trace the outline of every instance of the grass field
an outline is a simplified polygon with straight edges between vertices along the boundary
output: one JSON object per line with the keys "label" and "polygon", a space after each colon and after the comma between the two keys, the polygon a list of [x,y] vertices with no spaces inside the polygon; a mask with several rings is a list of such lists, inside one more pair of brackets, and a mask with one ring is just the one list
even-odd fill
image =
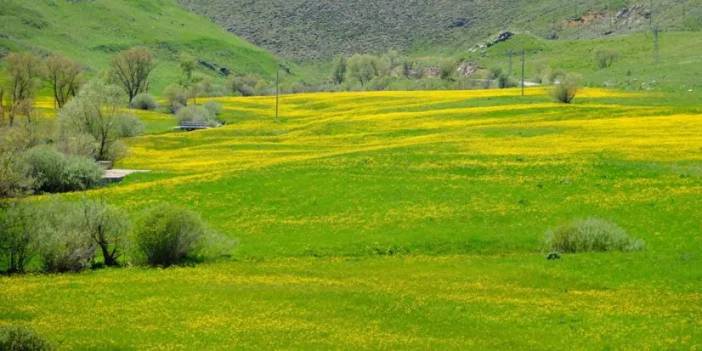
{"label": "grass field", "polygon": [[[153,113],[143,116],[152,134],[130,140],[131,154],[119,167],[153,170],[116,185],[65,198],[101,197],[132,212],[161,201],[183,205],[200,213],[216,230],[241,241],[231,260],[165,270],[135,268],[93,271],[75,275],[0,277],[0,323],[28,324],[64,349],[457,349],[702,349],[702,110],[698,94],[633,93],[596,89],[583,90],[573,105],[554,104],[543,89],[534,88],[521,98],[517,90],[305,94],[282,97],[281,120],[274,120],[274,98],[218,98],[225,106],[226,127],[191,133],[164,133],[175,123],[170,116]],[[560,261],[546,261],[542,242],[545,230],[568,221],[595,216],[614,221],[648,246],[642,252],[565,255]]]}

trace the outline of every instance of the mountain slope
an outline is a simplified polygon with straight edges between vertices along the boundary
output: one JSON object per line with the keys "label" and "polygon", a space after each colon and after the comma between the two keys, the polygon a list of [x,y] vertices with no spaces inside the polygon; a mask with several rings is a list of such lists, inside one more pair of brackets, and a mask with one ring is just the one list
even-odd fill
{"label": "mountain slope", "polygon": [[306,0],[277,0],[261,1],[239,0],[179,0],[184,6],[213,19],[228,30],[283,56],[296,59],[323,59],[339,54],[385,51],[390,48],[408,51],[418,48],[437,47],[465,48],[498,31],[508,29],[551,38],[590,38],[641,30],[649,28],[652,15],[654,23],[667,30],[687,30],[699,28],[702,9],[700,0],[656,0],[652,10],[648,1],[608,0],[580,0],[576,2],[561,0],[435,0],[332,0],[328,1]]}
{"label": "mountain slope", "polygon": [[31,50],[40,54],[57,52],[78,60],[94,73],[106,68],[111,57],[120,50],[134,46],[150,47],[157,57],[158,67],[155,72],[153,86],[156,91],[177,80],[179,75],[178,60],[181,53],[188,53],[204,62],[198,68],[202,73],[217,77],[222,75],[206,67],[207,63],[230,69],[233,73],[254,73],[270,77],[276,65],[276,58],[270,53],[228,33],[206,19],[185,10],[172,0],[35,0],[31,1],[9,0],[0,0],[0,57],[11,50]]}

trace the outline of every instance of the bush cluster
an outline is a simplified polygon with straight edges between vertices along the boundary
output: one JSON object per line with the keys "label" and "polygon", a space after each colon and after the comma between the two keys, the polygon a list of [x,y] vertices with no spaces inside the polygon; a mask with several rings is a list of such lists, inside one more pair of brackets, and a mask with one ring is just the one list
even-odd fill
{"label": "bush cluster", "polygon": [[546,234],[546,244],[549,250],[557,252],[567,253],[588,252],[619,251],[635,251],[642,250],[645,246],[644,241],[631,238],[624,229],[613,223],[602,219],[591,218],[583,220],[577,220],[548,231]]}
{"label": "bush cluster", "polygon": [[40,267],[42,271],[55,273],[76,272],[99,265],[116,266],[127,263],[146,264],[153,266],[169,266],[208,256],[216,256],[229,253],[235,243],[207,229],[200,217],[185,209],[168,205],[159,205],[145,211],[134,227],[124,211],[100,201],[83,200],[78,202],[67,202],[53,201],[37,203],[13,203],[0,211],[0,264],[5,265],[0,270],[11,273],[22,273],[28,270],[30,264]]}

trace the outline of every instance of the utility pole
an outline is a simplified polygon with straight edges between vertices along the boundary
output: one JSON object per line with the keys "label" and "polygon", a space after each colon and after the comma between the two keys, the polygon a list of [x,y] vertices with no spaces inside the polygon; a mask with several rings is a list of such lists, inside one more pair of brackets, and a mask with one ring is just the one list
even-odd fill
{"label": "utility pole", "polygon": [[275,121],[279,123],[279,92],[280,94],[279,85],[280,67],[277,63],[276,68],[276,92],[275,113]]}
{"label": "utility pole", "polygon": [[508,56],[508,60],[509,64],[508,69],[508,77],[511,77],[513,72],[513,55],[514,53],[512,49],[510,49],[507,54]]}
{"label": "utility pole", "polygon": [[650,13],[649,18],[650,26],[653,30],[654,16],[654,0],[650,0],[650,7],[649,11]]}
{"label": "utility pole", "polygon": [[525,49],[522,49],[521,68],[521,96],[525,96]]}
{"label": "utility pole", "polygon": [[658,26],[654,26],[652,30],[653,31],[654,43],[654,61],[657,65],[658,64],[660,63],[660,46],[659,42],[660,30]]}

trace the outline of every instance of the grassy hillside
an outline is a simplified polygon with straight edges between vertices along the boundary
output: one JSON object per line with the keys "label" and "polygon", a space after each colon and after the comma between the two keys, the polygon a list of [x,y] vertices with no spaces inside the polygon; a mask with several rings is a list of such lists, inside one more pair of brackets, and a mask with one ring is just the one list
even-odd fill
{"label": "grassy hillside", "polygon": [[381,52],[392,48],[410,52],[419,49],[453,48],[466,49],[481,40],[502,30],[530,33],[543,38],[591,38],[649,29],[650,19],[663,30],[694,30],[702,28],[702,7],[699,0],[595,0],[566,1],[562,0],[478,0],[474,1],[452,0],[431,1],[381,0],[345,0],[341,1],[289,0],[256,1],[240,0],[178,0],[185,6],[211,18],[230,31],[285,57],[305,60],[328,58],[338,54],[349,54],[357,52]]}
{"label": "grassy hillside", "polygon": [[[579,74],[583,84],[591,86],[602,86],[633,90],[644,90],[657,89],[690,92],[699,92],[702,88],[702,32],[667,32],[659,35],[659,51],[655,50],[654,38],[651,33],[646,32],[588,40],[565,40],[551,41],[528,35],[519,35],[508,41],[497,44],[487,49],[465,54],[461,57],[477,63],[486,68],[502,68],[505,73],[509,71],[509,52],[513,52],[512,63],[513,78],[518,81],[521,71],[521,50],[526,47],[526,80],[533,81],[539,79],[550,69]],[[599,67],[595,56],[601,51],[613,52],[616,57],[612,66],[604,68]]]}
{"label": "grassy hillside", "polygon": [[[206,19],[185,10],[171,0],[101,0],[89,1],[47,0],[26,1],[16,0],[0,0],[0,54],[13,50],[31,50],[43,55],[54,52],[63,54],[79,61],[88,67],[91,72],[96,73],[106,68],[111,57],[118,51],[135,46],[146,46],[153,50],[157,56],[158,66],[154,74],[153,88],[156,92],[179,78],[178,59],[181,53],[187,53],[201,60],[231,69],[234,73],[254,73],[270,77],[276,66],[276,58],[266,51],[228,33]],[[218,74],[201,65],[197,69],[203,74],[218,78]]]}
{"label": "grassy hillside", "polygon": [[[216,229],[241,241],[232,261],[169,270],[131,269],[95,271],[77,275],[0,277],[0,323],[29,324],[64,349],[260,349],[283,348],[328,349],[694,349],[702,346],[702,295],[702,240],[698,215],[702,206],[702,122],[698,100],[686,94],[634,93],[589,89],[582,91],[573,105],[554,104],[542,89],[529,89],[525,98],[515,90],[307,94],[282,97],[282,120],[273,121],[273,98],[221,98],[228,126],[200,132],[148,135],[130,140],[132,154],[118,166],[153,170],[110,187],[63,197],[100,197],[134,212],[161,200],[195,209]],[[565,255],[560,261],[546,261],[542,241],[546,230],[572,219],[602,216],[621,225],[630,235],[647,242],[642,252]],[[151,130],[167,129],[168,116],[153,114],[146,120]]]}

